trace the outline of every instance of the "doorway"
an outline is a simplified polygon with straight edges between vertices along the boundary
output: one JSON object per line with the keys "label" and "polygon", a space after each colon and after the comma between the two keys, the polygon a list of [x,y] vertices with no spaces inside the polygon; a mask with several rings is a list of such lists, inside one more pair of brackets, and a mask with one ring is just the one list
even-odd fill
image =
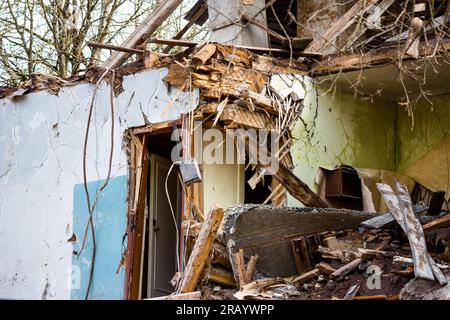
{"label": "doorway", "polygon": [[177,271],[177,234],[179,229],[180,213],[180,189],[177,169],[168,172],[172,166],[172,162],[168,159],[155,154],[151,154],[150,158],[148,216],[147,223],[148,236],[146,240],[146,248],[148,259],[148,271],[147,283],[142,284],[147,286],[147,298],[167,295],[173,292],[173,288],[170,281]]}
{"label": "doorway", "polygon": [[174,291],[170,282],[177,271],[177,247],[182,210],[183,198],[182,186],[179,179],[178,166],[171,161],[171,152],[176,143],[170,140],[174,125],[162,128],[158,127],[157,131],[144,132],[131,138],[131,147],[137,146],[131,154],[130,161],[130,184],[129,199],[135,199],[136,204],[130,201],[128,230],[128,242],[126,258],[125,293],[125,299],[143,299],[168,295]]}

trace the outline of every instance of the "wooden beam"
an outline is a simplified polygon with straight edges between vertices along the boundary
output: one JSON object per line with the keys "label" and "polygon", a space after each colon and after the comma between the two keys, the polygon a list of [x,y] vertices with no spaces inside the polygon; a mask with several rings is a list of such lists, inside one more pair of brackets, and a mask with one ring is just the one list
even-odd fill
{"label": "wooden beam", "polygon": [[196,291],[194,292],[182,293],[169,295],[167,296],[157,297],[143,300],[200,300],[201,298],[201,293],[200,291]]}
{"label": "wooden beam", "polygon": [[220,116],[220,121],[228,122],[240,125],[246,128],[269,129],[275,129],[275,124],[273,120],[265,114],[260,112],[252,112],[247,109],[236,107],[234,105],[230,105],[225,108]]}
{"label": "wooden beam", "polygon": [[[362,14],[372,7],[371,6],[378,2],[378,0],[370,0],[366,1],[358,1],[343,15],[334,23],[330,27],[321,38],[313,42],[307,47],[306,51],[312,53],[321,53],[319,54],[330,53],[336,51],[333,47],[333,43],[339,35],[343,34],[355,21],[359,16],[359,14]],[[333,49],[330,52],[330,48]]]}
{"label": "wooden beam", "polygon": [[124,47],[120,46],[105,44],[90,42],[88,42],[87,45],[91,47],[105,49],[113,50],[117,51],[124,52],[132,54],[142,54],[145,52],[144,50],[129,48]]}
{"label": "wooden beam", "polygon": [[182,293],[194,291],[199,278],[204,267],[215,238],[218,229],[223,218],[224,212],[223,208],[219,207],[214,207],[210,212],[202,226],[200,233],[196,241],[183,274],[183,278],[178,292]]}
{"label": "wooden beam", "polygon": [[294,283],[301,284],[305,282],[309,281],[318,276],[319,276],[320,272],[320,270],[316,268],[301,275],[294,278],[293,278],[292,282]]}
{"label": "wooden beam", "polygon": [[375,24],[380,21],[381,17],[389,8],[396,0],[383,0],[380,4],[376,5],[376,9],[372,11],[372,13],[365,19],[366,23],[363,23],[357,27],[359,29],[353,35],[353,36],[349,38],[343,48],[344,50],[348,50],[359,38],[361,38],[368,29]]}
{"label": "wooden beam", "polygon": [[256,269],[256,265],[258,257],[259,256],[255,254],[250,257],[245,273],[246,282],[249,283],[251,282]]}
{"label": "wooden beam", "polygon": [[[187,24],[173,37],[174,40],[181,39],[186,32],[197,22],[199,18],[203,16],[203,15],[207,10],[208,8],[206,4],[207,3],[203,4],[189,20]],[[172,48],[172,45],[168,45],[163,51],[163,53],[169,53]]]}
{"label": "wooden beam", "polygon": [[385,295],[369,295],[365,296],[356,296],[351,300],[387,300],[387,296]]}
{"label": "wooden beam", "polygon": [[420,222],[413,212],[412,201],[406,187],[397,182],[395,183],[396,195],[389,185],[377,183],[377,187],[380,192],[390,211],[400,225],[407,236],[409,241],[414,262],[414,273],[416,277],[418,277],[430,280],[438,280],[441,285],[447,283],[446,277],[438,267],[431,256],[427,253],[426,243],[423,229]]}
{"label": "wooden beam", "polygon": [[423,229],[428,231],[437,228],[442,228],[450,226],[450,214],[448,214],[444,216],[430,222],[424,225]]}
{"label": "wooden beam", "polygon": [[338,269],[330,275],[330,278],[333,279],[338,278],[338,279],[342,278],[349,273],[356,269],[364,260],[363,258],[358,258],[354,260]]}
{"label": "wooden beam", "polygon": [[[244,49],[254,52],[266,53],[268,54],[272,53],[281,55],[286,56],[290,56],[291,52],[290,50],[276,48],[258,47],[251,46],[233,45],[233,47]],[[175,46],[189,47],[193,47],[201,44],[198,42],[183,40],[170,39],[156,38],[152,38],[147,42],[158,44],[165,44]],[[296,57],[300,57],[319,58],[322,56],[321,54],[305,52],[297,51],[293,51],[292,54]]]}
{"label": "wooden beam", "polygon": [[152,38],[148,40],[149,43],[160,44],[164,44],[173,46],[192,47],[196,46],[200,43],[198,42],[191,41],[185,40],[173,39],[153,38]]}
{"label": "wooden beam", "polygon": [[319,269],[320,272],[324,274],[329,275],[335,272],[337,270],[329,264],[325,262],[321,262],[315,266],[317,267],[315,268]]}
{"label": "wooden beam", "polygon": [[278,169],[273,173],[266,163],[270,163],[269,159],[262,159],[261,152],[258,157],[258,149],[257,143],[253,141],[250,144],[251,137],[239,131],[237,134],[241,140],[245,142],[251,159],[257,159],[257,165],[261,168],[272,174],[272,177],[282,184],[289,193],[307,207],[329,207],[329,205],[310,189],[308,185],[302,181],[284,165],[277,160],[273,159],[271,161],[278,161]]}
{"label": "wooden beam", "polygon": [[129,263],[131,263],[130,276],[129,295],[130,299],[140,299],[140,278],[142,262],[142,247],[144,243],[143,233],[144,229],[144,223],[145,199],[147,188],[148,162],[146,142],[146,138],[144,135],[141,139],[135,137],[134,142],[136,149],[136,158],[131,161],[136,161],[135,168],[135,175],[134,198],[129,208],[131,208],[128,219],[128,228],[130,229],[129,238],[129,244],[132,252]]}
{"label": "wooden beam", "polygon": [[236,283],[233,274],[229,271],[212,267],[210,267],[207,272],[207,276],[206,277],[208,281],[227,286],[231,287],[235,287]]}
{"label": "wooden beam", "polygon": [[[129,35],[127,39],[122,43],[121,47],[132,49],[146,41],[156,30],[173,12],[182,2],[182,0],[166,0],[160,2],[151,14],[146,19],[133,33]],[[113,52],[109,58],[102,64],[102,68],[111,69],[118,67],[125,62],[130,55],[128,52]]]}
{"label": "wooden beam", "polygon": [[237,277],[239,281],[239,289],[242,290],[242,289],[247,283],[246,284],[245,273],[245,267],[243,250],[242,249],[238,249],[240,250],[235,254],[235,260],[237,268],[236,269],[237,273]]}
{"label": "wooden beam", "polygon": [[[363,54],[359,53],[347,53],[335,55],[329,55],[322,60],[314,64],[310,72],[310,76],[313,77],[325,76],[337,73],[366,69],[382,66],[395,61],[402,57],[403,61],[415,59],[409,55],[403,56],[403,52],[407,48],[403,45],[400,49],[396,46],[388,47],[382,47]],[[428,43],[422,40],[419,51],[420,57],[426,57],[434,54],[435,43],[431,41]],[[450,51],[450,39],[447,39],[437,46],[437,52],[446,52]]]}
{"label": "wooden beam", "polygon": [[250,16],[243,14],[245,15],[242,15],[241,19],[244,24],[252,24],[256,26],[266,32],[273,37],[279,40],[284,41],[286,40],[286,38],[275,31],[269,28],[264,24],[255,19],[250,17]]}

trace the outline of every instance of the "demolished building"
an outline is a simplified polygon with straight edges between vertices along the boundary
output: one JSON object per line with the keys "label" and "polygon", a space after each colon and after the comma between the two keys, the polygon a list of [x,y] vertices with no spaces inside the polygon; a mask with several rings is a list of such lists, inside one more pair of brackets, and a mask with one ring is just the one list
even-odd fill
{"label": "demolished building", "polygon": [[[448,210],[450,172],[448,123],[450,119],[448,75],[448,1],[284,1],[198,1],[187,16],[188,24],[209,22],[211,41],[203,43],[181,40],[182,34],[172,39],[151,38],[151,34],[181,1],[162,1],[141,26],[121,46],[89,45],[112,49],[111,57],[101,66],[92,67],[82,76],[64,79],[37,74],[19,88],[3,88],[0,110],[0,244],[3,256],[0,262],[0,298],[25,299],[166,299],[232,298],[245,299],[348,299],[449,298],[448,274],[450,231]],[[141,50],[143,41],[183,48],[178,54]],[[383,288],[368,288],[366,279],[378,274]],[[423,258],[429,269],[416,263]]]}

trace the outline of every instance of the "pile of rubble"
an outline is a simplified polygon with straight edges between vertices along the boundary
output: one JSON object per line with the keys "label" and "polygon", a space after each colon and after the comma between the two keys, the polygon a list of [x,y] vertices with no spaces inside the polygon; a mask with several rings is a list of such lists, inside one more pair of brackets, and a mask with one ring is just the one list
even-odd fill
{"label": "pile of rubble", "polygon": [[383,299],[387,300],[410,299],[450,299],[450,215],[444,211],[434,216],[427,216],[428,208],[422,205],[413,205],[406,188],[398,183],[394,186],[395,193],[389,185],[378,184],[378,188],[391,212],[383,215],[342,209],[318,208],[291,209],[257,205],[246,205],[231,207],[226,210],[215,208],[210,213],[203,224],[191,225],[190,236],[197,239],[183,274],[173,281],[178,293],[160,299],[237,299],[256,300],[279,299],[326,299],[349,300]]}

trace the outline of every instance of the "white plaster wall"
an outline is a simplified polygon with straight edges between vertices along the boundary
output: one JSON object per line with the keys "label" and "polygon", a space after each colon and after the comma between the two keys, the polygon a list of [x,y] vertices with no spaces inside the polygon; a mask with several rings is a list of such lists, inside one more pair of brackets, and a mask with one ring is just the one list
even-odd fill
{"label": "white plaster wall", "polygon": [[244,194],[245,182],[244,178],[245,174],[244,170],[246,166],[237,164],[203,164],[204,202],[204,210],[207,214],[215,204],[225,208],[234,205],[244,203]]}
{"label": "white plaster wall", "polygon": [[[82,165],[83,138],[86,128],[89,104],[94,88],[93,84],[81,83],[61,90],[57,96],[47,92],[32,93],[13,101],[6,99],[0,101],[0,298],[17,299],[69,299],[72,250],[72,244],[67,241],[72,234],[73,186],[83,182]],[[177,92],[176,88],[169,89],[161,79],[167,73],[166,69],[144,71],[125,78],[123,84],[124,91],[114,99],[115,111],[114,159],[112,173],[113,177],[127,174],[127,159],[121,145],[124,129],[145,124],[144,116],[152,123],[175,119],[183,112],[188,112],[194,104],[198,104],[198,93],[182,93],[171,108],[165,114],[164,111]],[[99,87],[90,130],[87,170],[88,180],[93,181],[106,178],[108,165],[111,123],[109,95],[111,90],[105,83]]]}

